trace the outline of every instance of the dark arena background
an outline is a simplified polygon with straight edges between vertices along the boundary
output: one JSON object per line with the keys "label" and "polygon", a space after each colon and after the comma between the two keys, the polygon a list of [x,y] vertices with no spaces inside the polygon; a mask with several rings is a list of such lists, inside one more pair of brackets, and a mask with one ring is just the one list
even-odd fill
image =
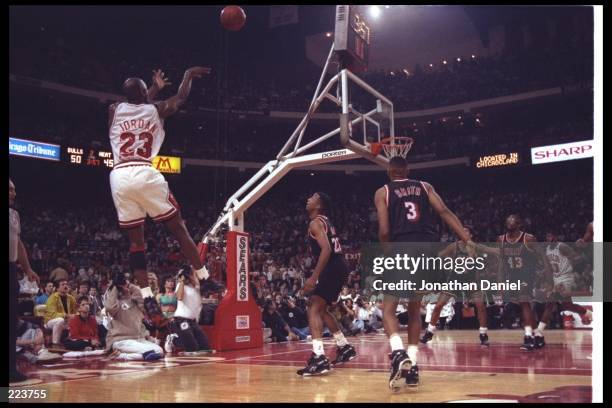
{"label": "dark arena background", "polygon": [[[9,239],[11,328],[9,396],[10,402],[484,402],[601,402],[602,299],[595,299],[597,274],[584,246],[599,239],[597,166],[599,117],[597,78],[602,50],[594,35],[603,10],[591,6],[535,7],[503,6],[260,6],[242,5],[246,20],[240,31],[225,30],[219,19],[223,6],[10,6],[9,11]],[[409,318],[409,303],[401,300],[395,311],[400,335],[414,369],[418,345],[419,385],[390,389],[391,351],[382,295],[373,294],[359,260],[363,246],[379,242],[379,222],[373,194],[389,181],[387,151],[408,140],[408,178],[428,182],[463,225],[469,226],[474,242],[493,243],[507,231],[507,216],[518,215],[521,228],[541,242],[558,241],[573,249],[571,279],[585,292],[563,297],[556,286],[550,298],[528,301],[534,324],[525,322],[524,304],[486,295],[483,307],[456,293],[445,302],[438,323],[430,320],[439,293],[423,296],[419,316]],[[192,320],[180,271],[197,270],[164,222],[144,221],[145,267],[152,298],[138,290],[137,263],[127,230],[120,228],[109,177],[125,159],[116,155],[109,139],[109,104],[125,101],[123,81],[134,76],[151,86],[155,69],[168,79],[154,100],[165,101],[177,94],[186,69],[208,66],[211,72],[193,80],[188,97],[163,124],[166,137],[151,165],[165,178],[210,278],[192,278],[201,298]],[[333,235],[322,221],[330,243],[342,243],[341,257],[349,270],[326,310],[337,320],[338,332],[313,333],[314,294],[307,287],[319,260],[309,230],[314,211],[307,201],[320,191],[328,195]],[[357,356],[320,375],[298,375],[321,341],[330,360],[349,342]],[[436,214],[433,221],[438,240],[459,246],[460,236]],[[125,280],[142,300],[113,305]],[[188,320],[206,340],[192,348],[183,337]],[[121,351],[116,344],[146,339],[152,350]],[[416,320],[421,330],[417,347],[406,333]],[[545,291],[543,272],[539,270],[533,291]],[[155,185],[138,185],[142,195],[152,197]],[[25,254],[12,247],[14,233],[22,241]],[[342,36],[349,36],[345,50],[340,49]],[[15,231],[14,209],[18,212],[19,232]],[[298,149],[313,142],[307,152]]]}

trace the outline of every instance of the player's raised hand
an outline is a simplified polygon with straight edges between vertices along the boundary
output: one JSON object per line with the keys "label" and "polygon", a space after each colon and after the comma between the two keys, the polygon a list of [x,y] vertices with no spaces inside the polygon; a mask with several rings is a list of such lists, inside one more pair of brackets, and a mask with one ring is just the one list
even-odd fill
{"label": "player's raised hand", "polygon": [[206,75],[210,74],[211,70],[211,68],[207,67],[199,67],[195,66],[197,67],[192,67],[187,70],[187,73],[193,78],[200,78],[204,75]]}
{"label": "player's raised hand", "polygon": [[157,86],[160,90],[164,88],[165,86],[170,85],[171,85],[171,83],[167,77],[165,77],[165,73],[160,69],[156,69],[158,70],[153,70],[153,74],[152,78],[153,84]]}

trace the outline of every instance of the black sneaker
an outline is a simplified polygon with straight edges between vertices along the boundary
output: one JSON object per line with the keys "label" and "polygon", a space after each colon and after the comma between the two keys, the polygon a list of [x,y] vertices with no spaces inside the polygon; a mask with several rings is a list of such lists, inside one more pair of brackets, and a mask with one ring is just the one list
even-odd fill
{"label": "black sneaker", "polygon": [[327,373],[331,370],[331,366],[329,360],[323,355],[317,357],[313,352],[311,356],[307,362],[306,367],[297,371],[297,374],[303,376],[311,376],[323,374]]}
{"label": "black sneaker", "polygon": [[415,387],[419,385],[419,372],[418,367],[417,365],[413,365],[410,370],[407,376],[406,377],[406,385],[411,387]]}
{"label": "black sneaker", "polygon": [[357,354],[355,349],[351,344],[347,344],[341,347],[337,347],[336,357],[331,363],[332,366],[340,365],[353,359],[357,357]]}
{"label": "black sneaker", "polygon": [[489,347],[489,339],[487,334],[482,333],[479,335],[481,346],[484,347]]}
{"label": "black sneaker", "polygon": [[434,335],[434,333],[429,331],[430,330],[426,330],[420,340],[421,343],[425,344],[430,341],[431,341]]}
{"label": "black sneaker", "polygon": [[407,354],[404,350],[394,350],[390,356],[391,360],[391,373],[389,381],[389,388],[394,391],[398,390],[401,384],[400,381],[401,378],[406,378],[412,365],[412,364]]}
{"label": "black sneaker", "polygon": [[16,370],[14,372],[10,373],[9,382],[12,383],[22,382],[28,379],[28,377],[22,373]]}
{"label": "black sneaker", "polygon": [[534,348],[536,349],[540,349],[544,347],[545,345],[545,341],[543,336],[535,336],[534,339]]}
{"label": "black sneaker", "polygon": [[524,351],[532,351],[535,349],[534,340],[533,336],[524,336],[524,342],[521,346],[520,349]]}

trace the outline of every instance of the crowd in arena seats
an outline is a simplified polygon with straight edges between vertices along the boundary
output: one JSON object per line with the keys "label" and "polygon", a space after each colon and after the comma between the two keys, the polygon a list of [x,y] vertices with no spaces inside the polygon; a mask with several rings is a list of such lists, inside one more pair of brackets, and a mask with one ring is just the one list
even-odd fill
{"label": "crowd in arena seats", "polygon": [[[41,288],[34,288],[31,282],[22,279],[22,301],[31,300],[30,304],[22,305],[21,313],[36,314],[38,305],[46,304],[48,309],[54,291],[50,282],[63,283],[76,302],[87,297],[89,310],[102,334],[104,330],[101,295],[105,293],[115,273],[129,274],[128,243],[126,235],[118,230],[113,206],[95,206],[46,209],[25,205],[20,210],[23,221],[22,238],[28,248],[33,268],[41,277]],[[309,253],[305,234],[308,218],[304,208],[305,198],[291,193],[279,193],[266,196],[250,209],[246,221],[246,230],[251,233],[251,278],[253,295],[264,312],[271,316],[265,319],[271,326],[274,341],[306,338],[309,334],[304,312],[308,305],[302,287],[317,261]],[[552,186],[541,186],[540,190],[505,192],[486,189],[479,191],[448,190],[443,193],[445,202],[464,223],[473,226],[477,241],[492,242],[501,232],[501,224],[510,211],[519,208],[524,215],[525,229],[543,241],[547,231],[555,231],[561,241],[573,242],[582,236],[586,224],[592,220],[592,187],[573,183],[572,200]],[[380,302],[364,288],[364,273],[358,263],[359,251],[365,243],[376,241],[376,212],[369,200],[364,204],[360,190],[368,186],[339,186],[335,194],[344,198],[335,202],[332,218],[341,239],[350,273],[347,284],[333,310],[347,335],[381,329]],[[176,241],[171,238],[163,225],[146,223],[147,260],[151,286],[155,295],[172,291],[173,278],[184,262]],[[182,210],[190,233],[198,240],[216,217],[213,207],[184,201]],[[208,268],[215,279],[225,281],[225,254],[221,246],[213,246],[208,255]],[[446,242],[456,239],[446,228],[440,228],[441,240]],[[515,324],[513,318],[499,317],[499,321],[508,321],[504,327]],[[45,316],[44,329],[53,330],[46,322],[55,316]],[[53,343],[60,342],[61,331],[57,331],[53,339]],[[157,298],[160,303],[167,305],[172,300]],[[104,344],[102,335],[95,344]],[[62,320],[65,330],[69,322]]]}
{"label": "crowd in arena seats", "polygon": [[[592,57],[587,48],[568,48],[491,57],[472,56],[424,67],[365,73],[364,79],[394,102],[395,112],[430,108],[560,86],[577,85],[587,90],[583,112],[578,112],[575,103],[534,115],[529,106],[521,114],[500,120],[475,113],[442,117],[419,123],[396,120],[396,133],[417,139],[410,156],[435,159],[500,152],[591,138],[593,125],[590,93]],[[41,288],[26,279],[21,279],[20,313],[45,317],[44,310],[63,279],[76,304],[69,314],[74,316],[85,295],[98,332],[88,340],[93,347],[104,344],[104,320],[102,296],[116,273],[129,273],[127,236],[118,230],[113,205],[83,207],[53,208],[25,203],[21,211],[23,234],[34,270],[41,276]],[[307,299],[301,287],[317,261],[309,254],[304,235],[308,220],[301,200],[274,196],[249,210],[245,227],[252,235],[251,281],[253,293],[264,314],[272,342],[308,338]],[[478,241],[494,241],[510,208],[520,208],[525,217],[525,228],[543,241],[545,232],[553,229],[562,241],[576,241],[592,218],[591,186],[572,185],[571,197],[547,186],[538,191],[454,191],[443,195],[448,206],[466,223],[474,227]],[[99,91],[118,93],[125,76],[138,74],[148,81],[151,69],[162,68],[175,84],[161,95],[169,95],[176,90],[184,69],[191,65],[190,54],[178,49],[162,49],[165,60],[148,61],[109,50],[107,60],[65,40],[54,39],[34,53],[27,47],[15,47],[11,62],[11,73]],[[205,159],[265,161],[274,157],[293,130],[296,124],[262,125],[254,120],[218,120],[215,124],[201,125],[199,119],[184,117],[167,123],[167,137],[162,153]],[[270,75],[262,76],[253,71],[217,67],[194,89],[186,107],[190,112],[200,108],[268,112],[272,110],[306,112],[318,77]],[[363,288],[363,272],[358,265],[358,253],[364,243],[376,240],[376,214],[372,204],[364,205],[361,196],[349,192],[336,205],[333,220],[342,241],[350,271],[349,280],[333,310],[347,336],[382,329],[381,301]],[[108,147],[106,107],[90,100],[64,106],[53,94],[25,98],[20,105],[11,104],[10,136],[68,145]],[[176,242],[161,225],[146,224],[148,269],[151,273],[151,285],[166,317],[172,317],[172,280],[184,261]],[[61,325],[50,325],[44,317],[40,328],[24,322],[22,334],[27,359],[45,361],[58,357],[44,348],[44,343],[65,342],[71,348],[83,346],[83,339],[70,335],[68,320],[61,316]],[[182,210],[192,236],[199,239],[218,214],[211,204],[199,205],[186,202]],[[221,247],[212,247],[207,263],[213,277],[224,281],[226,255]],[[492,327],[514,327],[517,317],[492,313]],[[442,241],[455,240],[446,228],[441,228]],[[324,133],[322,126],[312,122],[310,129],[313,133]],[[355,107],[366,104],[356,92]],[[499,309],[499,302],[490,298],[490,308]]]}
{"label": "crowd in arena seats", "polygon": [[[396,120],[395,130],[397,136],[411,136],[415,141],[407,159],[417,162],[466,156],[477,157],[485,153],[518,152],[528,155],[530,147],[592,139],[593,125],[590,93],[584,93],[574,97],[572,102],[563,101],[526,107],[503,113],[464,113],[442,116],[417,122],[405,119]],[[166,127],[166,138],[161,154],[201,159],[264,162],[273,159],[288,139],[297,124],[292,122],[276,123],[267,118],[217,121],[192,117],[181,117],[168,120]],[[10,133],[12,137],[30,139],[59,144],[63,146],[92,147],[102,150],[109,150],[105,107],[92,101],[85,110],[70,110],[61,114],[50,112],[48,108],[56,103],[51,97],[45,102],[39,100],[27,110],[15,109],[10,122]],[[313,122],[309,126],[302,145],[331,130],[338,124]],[[339,147],[338,138],[333,138],[316,147],[313,151],[335,150]],[[37,116],[36,122],[31,120],[32,111]]]}
{"label": "crowd in arena seats", "polygon": [[[445,63],[436,60],[432,67],[428,65],[367,72],[363,76],[366,81],[394,102],[396,111],[424,109],[554,87],[592,83],[592,49],[582,44],[563,44],[555,47],[530,49],[492,56],[476,55],[456,56]],[[185,69],[193,64],[194,54],[185,49],[163,47],[157,60],[153,60],[112,48],[103,54],[74,38],[67,37],[57,38],[50,35],[37,38],[39,45],[36,54],[27,46],[12,46],[11,73],[99,91],[119,93],[122,82],[129,76],[142,76],[148,83],[152,69],[162,68],[172,81],[171,91],[176,91]],[[306,62],[301,62],[292,67],[279,67],[275,64],[268,64],[260,69],[251,66],[246,71],[243,66],[224,66],[221,62],[212,64],[213,71],[193,93],[188,106],[216,109],[263,111],[306,111],[312,98],[318,78],[316,70],[300,68]],[[356,93],[355,107],[362,104]]]}

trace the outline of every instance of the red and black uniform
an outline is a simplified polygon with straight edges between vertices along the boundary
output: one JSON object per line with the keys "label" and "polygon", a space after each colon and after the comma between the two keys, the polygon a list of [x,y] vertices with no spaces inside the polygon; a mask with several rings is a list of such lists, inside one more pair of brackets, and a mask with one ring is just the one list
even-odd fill
{"label": "red and black uniform", "polygon": [[[312,295],[318,295],[329,303],[336,301],[340,292],[348,277],[348,269],[345,263],[340,240],[336,233],[335,229],[327,217],[323,215],[318,215],[315,219],[322,223],[325,232],[332,252],[326,266],[320,275]],[[318,258],[322,252],[318,242],[310,232],[308,238],[311,254]]]}
{"label": "red and black uniform", "polygon": [[439,235],[437,231],[437,218],[429,202],[428,194],[427,190],[421,181],[409,179],[394,180],[385,185],[387,206],[389,215],[390,233],[391,242],[439,242]]}
{"label": "red and black uniform", "polygon": [[[422,256],[433,257],[437,255],[440,238],[437,229],[437,217],[434,210],[429,201],[428,191],[422,181],[408,179],[394,180],[384,185],[389,217],[390,240],[393,244],[389,246],[386,256],[393,258],[398,255],[407,255],[417,258]],[[431,282],[445,280],[446,276],[443,270],[421,268],[414,271],[408,271],[401,269],[384,270],[383,281],[389,283],[397,283],[408,278],[415,282],[426,280]],[[382,291],[393,296],[412,299],[419,296],[420,291],[397,291]],[[407,246],[402,243],[412,243]]]}

